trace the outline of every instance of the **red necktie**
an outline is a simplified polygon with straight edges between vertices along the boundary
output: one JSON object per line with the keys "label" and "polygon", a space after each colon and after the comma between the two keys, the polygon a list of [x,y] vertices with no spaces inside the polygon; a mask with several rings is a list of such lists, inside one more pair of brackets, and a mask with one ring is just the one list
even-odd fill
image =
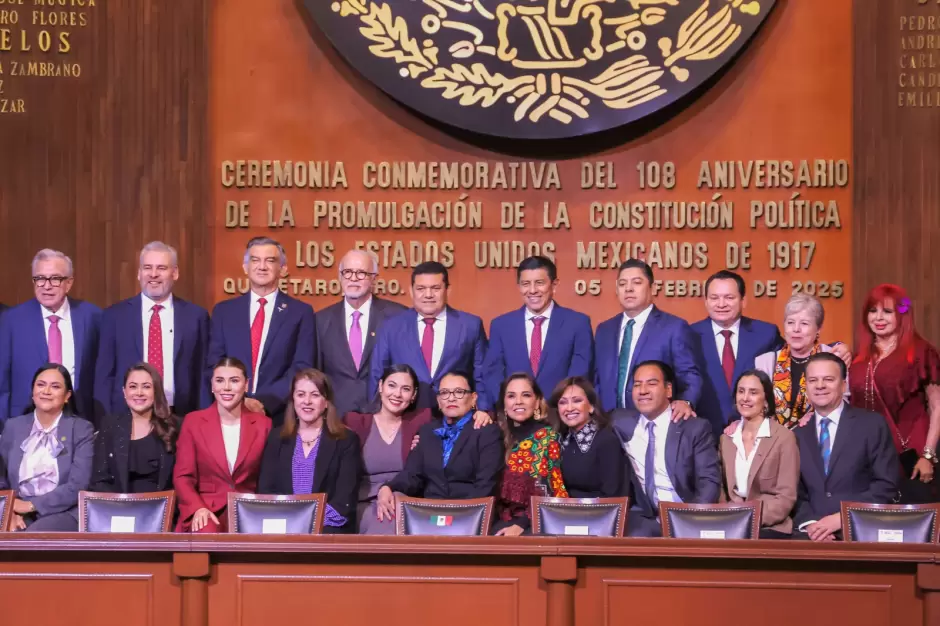
{"label": "red necktie", "polygon": [[722,330],[720,334],[724,337],[725,341],[722,353],[722,366],[729,388],[733,385],[733,377],[735,366],[735,357],[731,340],[733,332],[730,330]]}
{"label": "red necktie", "polygon": [[152,315],[149,322],[148,343],[148,355],[147,362],[156,368],[162,378],[164,374],[162,335],[162,326],[159,312],[164,308],[163,305],[156,304],[152,308]]}
{"label": "red necktie", "polygon": [[433,325],[437,318],[428,317],[423,319],[425,324],[421,344],[422,353],[430,375],[433,377],[432,364],[433,353],[434,335]]}
{"label": "red necktie", "polygon": [[543,315],[532,318],[534,326],[531,336],[530,361],[533,375],[537,375],[542,351],[542,325],[546,319]]}
{"label": "red necktie", "polygon": [[251,336],[251,352],[252,366],[251,375],[253,378],[257,369],[258,359],[261,349],[261,343],[265,320],[265,314],[266,298],[258,298],[259,308],[252,323],[250,332]]}

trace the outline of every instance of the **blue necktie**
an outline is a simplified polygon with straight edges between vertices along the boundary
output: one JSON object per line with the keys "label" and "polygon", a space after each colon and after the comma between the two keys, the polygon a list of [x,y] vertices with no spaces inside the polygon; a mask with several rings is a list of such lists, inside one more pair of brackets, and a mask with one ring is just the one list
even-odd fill
{"label": "blue necktie", "polygon": [[655,483],[655,457],[656,459],[655,448],[656,438],[654,429],[656,424],[650,420],[647,425],[648,437],[648,443],[645,458],[644,475],[645,473],[645,490],[654,513],[658,518],[658,511],[659,505]]}
{"label": "blue necktie", "polygon": [[630,319],[627,323],[623,336],[620,348],[619,356],[617,390],[618,388],[617,408],[625,408],[626,404],[626,388],[628,377],[628,371],[633,332],[633,328],[636,320]]}
{"label": "blue necktie", "polygon": [[827,476],[829,472],[829,465],[831,453],[831,440],[829,426],[832,423],[830,419],[826,418],[822,418],[819,423],[820,427],[819,443],[823,462],[824,471]]}

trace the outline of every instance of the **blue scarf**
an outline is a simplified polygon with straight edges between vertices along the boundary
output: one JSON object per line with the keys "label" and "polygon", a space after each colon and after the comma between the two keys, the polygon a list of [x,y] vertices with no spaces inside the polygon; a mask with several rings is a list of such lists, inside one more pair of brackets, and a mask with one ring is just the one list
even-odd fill
{"label": "blue scarf", "polygon": [[465,416],[453,424],[447,425],[446,417],[441,427],[434,430],[434,433],[442,439],[443,453],[443,467],[447,465],[455,443],[463,429],[473,416],[472,410]]}

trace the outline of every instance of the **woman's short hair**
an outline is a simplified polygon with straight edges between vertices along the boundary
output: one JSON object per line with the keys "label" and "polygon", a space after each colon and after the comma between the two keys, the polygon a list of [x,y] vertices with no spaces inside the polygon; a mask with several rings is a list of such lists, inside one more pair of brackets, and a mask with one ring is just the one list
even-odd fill
{"label": "woman's short hair", "polygon": [[784,309],[784,320],[795,314],[808,310],[815,320],[817,327],[821,328],[823,324],[825,315],[823,306],[819,299],[814,296],[804,293],[800,293],[792,296],[787,302]]}
{"label": "woman's short hair", "polygon": [[475,379],[464,371],[457,370],[453,370],[449,371],[442,376],[440,381],[449,376],[459,377],[463,378],[467,382],[467,386],[471,393],[476,393]]}
{"label": "woman's short hair", "polygon": [[54,370],[60,373],[63,377],[66,390],[70,395],[63,408],[63,414],[67,415],[78,416],[75,394],[71,377],[67,368],[60,364],[50,362],[41,366],[35,373],[32,379],[30,388],[31,392],[30,396],[31,400],[25,411],[25,415],[31,413],[37,409],[32,399],[32,390],[35,386],[36,382],[40,375],[47,371]]}

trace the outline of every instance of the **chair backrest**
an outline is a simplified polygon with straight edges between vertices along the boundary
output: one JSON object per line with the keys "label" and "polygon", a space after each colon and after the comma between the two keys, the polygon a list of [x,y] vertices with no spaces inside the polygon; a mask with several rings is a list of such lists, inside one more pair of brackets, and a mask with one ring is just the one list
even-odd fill
{"label": "chair backrest", "polygon": [[415,498],[398,495],[396,511],[396,535],[482,536],[488,536],[494,501],[494,497],[460,500],[439,500]]}
{"label": "chair backrest", "polygon": [[761,503],[757,501],[739,503],[713,504],[660,503],[660,515],[663,537],[685,539],[758,539],[761,514]]}
{"label": "chair backrest", "polygon": [[625,532],[629,498],[553,498],[533,495],[531,499],[532,526],[534,534],[551,535],[572,535],[610,537],[622,537]]}
{"label": "chair backrest", "polygon": [[13,512],[13,504],[15,496],[15,492],[12,490],[4,490],[0,492],[0,532],[5,532],[9,530],[9,528]]}
{"label": "chair backrest", "polygon": [[142,533],[161,533],[170,531],[175,510],[176,500],[175,491],[169,491],[129,494],[80,491],[78,500],[79,514],[79,532]]}
{"label": "chair backrest", "polygon": [[937,543],[940,530],[937,519],[940,514],[940,504],[903,505],[873,504],[857,502],[842,502],[841,509],[843,535],[844,541],[900,543]]}
{"label": "chair backrest", "polygon": [[322,493],[297,495],[263,495],[229,492],[228,497],[227,515],[229,532],[248,534],[321,534],[326,506],[326,494]]}

